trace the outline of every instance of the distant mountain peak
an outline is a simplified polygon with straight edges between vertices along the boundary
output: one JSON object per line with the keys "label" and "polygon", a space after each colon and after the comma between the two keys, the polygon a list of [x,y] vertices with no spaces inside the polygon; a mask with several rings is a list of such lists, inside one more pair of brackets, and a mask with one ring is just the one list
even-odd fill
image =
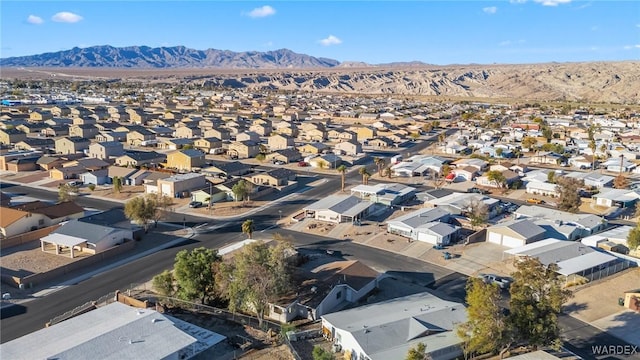
{"label": "distant mountain peak", "polygon": [[145,45],[139,46],[116,47],[109,45],[98,45],[84,48],[75,47],[67,50],[28,56],[15,57],[0,59],[0,66],[9,67],[98,67],[121,68],[217,68],[240,69],[315,68],[330,68],[340,65],[339,61],[331,59],[314,57],[306,54],[300,54],[288,49],[281,49],[264,52],[255,51],[239,52],[213,49],[197,50],[183,46],[151,47]]}

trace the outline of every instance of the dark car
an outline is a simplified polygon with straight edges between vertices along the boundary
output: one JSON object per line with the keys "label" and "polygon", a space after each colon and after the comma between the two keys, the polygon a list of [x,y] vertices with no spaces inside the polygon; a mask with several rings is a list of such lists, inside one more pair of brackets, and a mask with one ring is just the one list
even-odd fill
{"label": "dark car", "polygon": [[203,204],[202,202],[198,201],[193,201],[189,203],[189,207],[192,208],[198,208],[202,206]]}
{"label": "dark car", "polygon": [[469,188],[468,193],[486,194],[489,194],[489,191],[485,190],[475,187],[474,187],[470,189]]}

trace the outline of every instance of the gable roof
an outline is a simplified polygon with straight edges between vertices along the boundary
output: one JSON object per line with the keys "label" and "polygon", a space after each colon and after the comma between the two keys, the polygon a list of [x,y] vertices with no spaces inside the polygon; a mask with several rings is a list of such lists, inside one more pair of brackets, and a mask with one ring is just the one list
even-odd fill
{"label": "gable roof", "polygon": [[0,207],[0,227],[5,228],[16,222],[29,214],[28,212],[15,209],[7,207]]}
{"label": "gable roof", "polygon": [[35,201],[19,205],[12,208],[19,210],[26,211],[33,213],[41,214],[51,219],[63,218],[71,215],[84,213],[84,208],[83,208],[74,202],[63,202],[56,204],[51,204],[40,201]]}
{"label": "gable roof", "polygon": [[334,285],[341,284],[345,284],[358,291],[372,281],[378,278],[379,273],[358,260],[353,260],[349,261],[336,261],[319,266],[310,271],[315,274],[323,281]]}

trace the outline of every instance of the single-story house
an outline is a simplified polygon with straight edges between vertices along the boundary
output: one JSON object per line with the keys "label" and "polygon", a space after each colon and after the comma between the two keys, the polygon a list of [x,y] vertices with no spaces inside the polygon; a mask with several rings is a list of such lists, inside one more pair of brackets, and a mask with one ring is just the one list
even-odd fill
{"label": "single-story house", "polygon": [[591,214],[576,214],[534,205],[522,205],[513,214],[517,220],[524,218],[534,220],[546,220],[548,223],[539,223],[546,227],[550,223],[558,232],[566,234],[569,231],[573,232],[566,227],[564,231],[562,227],[570,226],[580,229],[578,237],[573,239],[581,238],[598,232],[605,229],[608,225],[606,220],[599,216]]}
{"label": "single-story house", "polygon": [[428,292],[423,292],[372,304],[364,305],[322,316],[322,334],[339,348],[345,359],[366,359],[375,360],[404,359],[409,350],[420,343],[424,344],[428,355],[439,360],[450,360],[462,357],[462,339],[457,336],[457,325],[467,321],[467,313],[464,304],[443,300]]}
{"label": "single-story house", "polygon": [[61,248],[69,248],[71,259],[75,256],[74,250],[77,250],[94,254],[98,253],[133,239],[133,234],[131,230],[100,225],[77,220],[71,220],[41,239],[41,247],[43,251],[47,250],[48,245],[54,245],[56,254],[60,254]]}
{"label": "single-story house", "polygon": [[191,192],[191,201],[195,201],[200,202],[206,205],[210,203],[221,202],[227,200],[227,194],[223,191],[211,185],[209,186],[205,186],[204,188],[197,190]]}
{"label": "single-story house", "polygon": [[369,213],[374,204],[368,201],[364,201],[355,196],[338,194],[331,195],[307,206],[304,209],[306,216],[319,220],[335,223],[352,222],[357,222],[365,218]]}
{"label": "single-story house", "polygon": [[537,195],[556,197],[560,196],[559,188],[556,184],[545,182],[530,181],[526,184],[525,188],[526,193]]}
{"label": "single-story house", "polygon": [[450,213],[440,208],[424,208],[412,212],[387,222],[387,232],[399,235],[414,240],[422,241],[433,244],[448,245],[454,238],[459,228],[446,223],[452,217]]}
{"label": "single-story house", "polygon": [[294,279],[299,279],[295,287],[295,293],[287,295],[270,304],[266,317],[283,323],[287,323],[297,319],[317,320],[324,315],[343,308],[346,304],[352,304],[357,302],[376,288],[380,277],[379,273],[357,260],[336,261],[320,265],[308,272],[294,274]]}
{"label": "single-story house", "polygon": [[302,159],[302,155],[297,149],[293,148],[289,148],[287,149],[277,150],[271,153],[266,155],[265,158],[267,161],[276,162],[280,161],[286,163],[291,163],[299,161]]}
{"label": "single-story house", "polygon": [[204,188],[207,182],[204,174],[196,173],[187,173],[185,174],[177,174],[172,176],[157,180],[156,183],[144,184],[146,193],[155,193],[165,195],[174,198],[179,198],[190,197],[190,191]]}
{"label": "single-story house", "polygon": [[640,198],[640,191],[636,190],[622,189],[602,188],[598,194],[593,195],[593,199],[595,199],[597,205],[611,207],[616,207],[625,208],[633,206],[637,203]]}
{"label": "single-story house", "polygon": [[91,184],[98,185],[102,185],[110,183],[111,179],[108,174],[108,169],[101,169],[96,171],[86,172],[79,175],[79,179],[86,185]]}
{"label": "single-story house", "polygon": [[381,184],[369,185],[358,185],[351,189],[351,194],[375,203],[391,206],[403,203],[414,198],[416,189],[407,185],[397,184],[379,183]]}
{"label": "single-story house", "polygon": [[535,224],[533,220],[527,219],[522,219],[518,220],[514,220],[487,227],[486,238],[487,242],[496,244],[511,248],[517,248],[537,241],[545,238],[545,229],[540,226]]}
{"label": "single-story house", "polygon": [[29,212],[7,207],[0,207],[0,234],[4,237],[9,237],[31,231],[47,226],[46,224],[47,218],[42,214],[36,214]]}
{"label": "single-story house", "polygon": [[290,170],[282,168],[280,168],[253,175],[248,179],[254,184],[259,185],[276,187],[285,186],[290,182],[288,181],[294,181],[296,178],[296,173]]}

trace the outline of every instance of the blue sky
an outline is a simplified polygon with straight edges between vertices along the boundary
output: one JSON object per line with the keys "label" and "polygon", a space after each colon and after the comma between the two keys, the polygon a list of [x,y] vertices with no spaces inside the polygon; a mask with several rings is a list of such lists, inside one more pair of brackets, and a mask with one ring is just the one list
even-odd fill
{"label": "blue sky", "polygon": [[433,64],[508,63],[633,60],[640,60],[640,1],[511,0],[497,1],[274,1],[260,2],[238,1],[51,1],[4,0],[0,3],[1,57],[22,56],[106,44],[116,46],[145,45],[154,47],[181,45],[201,50],[209,48],[238,51],[263,51],[287,48],[296,52],[343,61],[362,61],[373,64],[401,61],[420,61]]}

